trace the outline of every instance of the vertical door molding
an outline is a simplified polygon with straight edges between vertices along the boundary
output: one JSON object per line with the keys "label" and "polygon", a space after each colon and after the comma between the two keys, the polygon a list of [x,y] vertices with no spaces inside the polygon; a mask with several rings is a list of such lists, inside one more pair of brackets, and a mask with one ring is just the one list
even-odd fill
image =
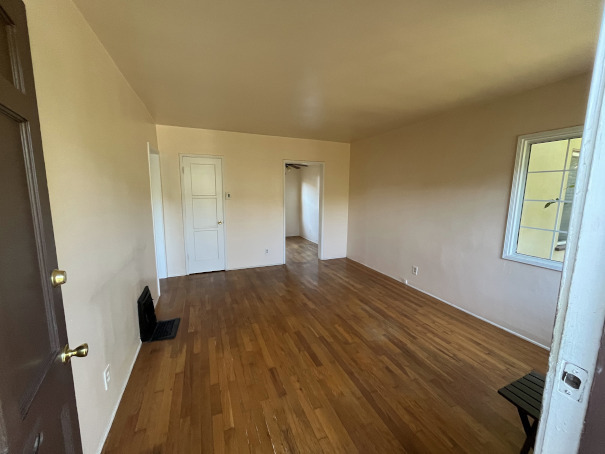
{"label": "vertical door molding", "polygon": [[[557,452],[574,453],[578,451],[595,371],[605,317],[605,281],[602,276],[605,271],[605,228],[605,152],[605,51],[604,23],[602,23],[595,61],[589,98],[568,237],[568,246],[563,268],[549,367],[544,393],[541,418],[536,441],[535,452],[547,454]],[[562,379],[565,363],[571,363],[587,371],[587,378],[583,382],[583,394],[578,400],[566,394]]]}

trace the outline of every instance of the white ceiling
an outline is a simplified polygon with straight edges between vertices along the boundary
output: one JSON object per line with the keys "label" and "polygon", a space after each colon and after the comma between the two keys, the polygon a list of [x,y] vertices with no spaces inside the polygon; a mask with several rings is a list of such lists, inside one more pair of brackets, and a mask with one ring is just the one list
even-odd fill
{"label": "white ceiling", "polygon": [[601,12],[601,0],[211,0],[74,0],[80,10],[159,124],[173,125],[348,142],[399,126],[410,119],[470,102],[530,88],[591,70]]}

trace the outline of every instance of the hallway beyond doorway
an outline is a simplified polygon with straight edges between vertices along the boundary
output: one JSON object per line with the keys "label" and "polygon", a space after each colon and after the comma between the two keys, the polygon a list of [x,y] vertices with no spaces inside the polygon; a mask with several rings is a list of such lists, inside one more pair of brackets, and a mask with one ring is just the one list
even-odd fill
{"label": "hallway beyond doorway", "polygon": [[286,264],[318,262],[318,245],[310,241],[299,236],[286,237]]}

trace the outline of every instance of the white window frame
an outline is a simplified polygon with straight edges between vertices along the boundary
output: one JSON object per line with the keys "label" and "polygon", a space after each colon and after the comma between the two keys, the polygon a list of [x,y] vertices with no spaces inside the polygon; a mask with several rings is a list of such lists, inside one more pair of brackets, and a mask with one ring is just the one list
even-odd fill
{"label": "white window frame", "polygon": [[519,136],[518,141],[512,186],[509,207],[503,253],[501,258],[554,270],[561,271],[563,266],[562,262],[516,253],[522,210],[531,146],[539,143],[578,138],[582,138],[583,126],[572,127]]}

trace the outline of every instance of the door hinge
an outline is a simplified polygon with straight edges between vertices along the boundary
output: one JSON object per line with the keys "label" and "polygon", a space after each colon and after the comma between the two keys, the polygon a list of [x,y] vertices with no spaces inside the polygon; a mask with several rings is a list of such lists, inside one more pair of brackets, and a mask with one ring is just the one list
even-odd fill
{"label": "door hinge", "polygon": [[184,174],[185,169],[186,168],[182,167],[182,173]]}

